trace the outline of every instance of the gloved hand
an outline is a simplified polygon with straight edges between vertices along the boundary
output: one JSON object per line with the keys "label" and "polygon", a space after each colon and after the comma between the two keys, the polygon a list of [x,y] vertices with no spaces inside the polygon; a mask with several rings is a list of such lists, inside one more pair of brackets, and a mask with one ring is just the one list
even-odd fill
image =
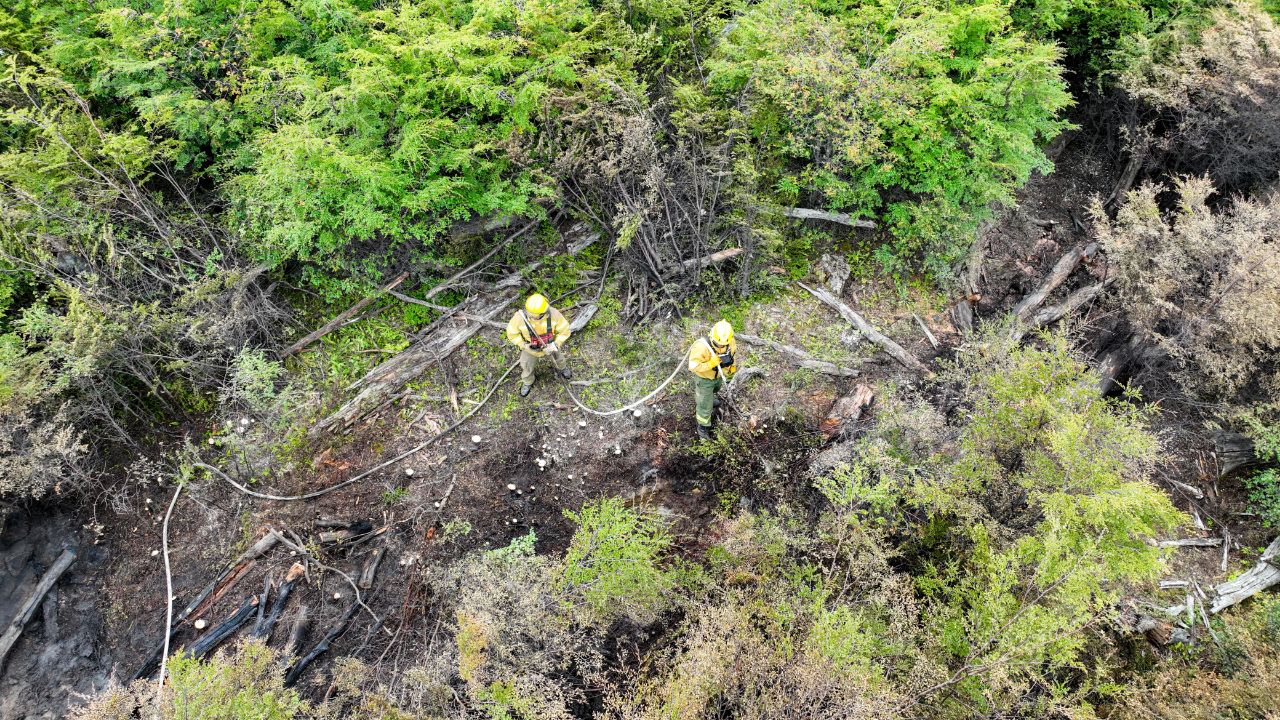
{"label": "gloved hand", "polygon": [[545,346],[544,350],[548,353],[554,354],[560,351],[556,342],[552,341]]}
{"label": "gloved hand", "polygon": [[534,343],[530,342],[524,344],[523,347],[526,351],[532,352],[536,352],[540,349]]}

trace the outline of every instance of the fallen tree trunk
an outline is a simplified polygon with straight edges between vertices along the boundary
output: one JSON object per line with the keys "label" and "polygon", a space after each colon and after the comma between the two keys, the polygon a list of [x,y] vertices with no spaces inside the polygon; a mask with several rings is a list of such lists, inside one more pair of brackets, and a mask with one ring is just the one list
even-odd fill
{"label": "fallen tree trunk", "polygon": [[60,555],[40,579],[35,587],[19,607],[18,611],[0,637],[0,669],[2,669],[9,653],[20,637],[26,625],[33,618],[36,611],[41,605],[45,597],[76,559],[78,553],[70,548],[65,548]]}
{"label": "fallen tree trunk", "polygon": [[1049,274],[1037,289],[1023,298],[1013,309],[1013,317],[1019,322],[1024,323],[1029,321],[1033,312],[1043,304],[1050,293],[1062,284],[1083,261],[1097,252],[1098,246],[1096,242],[1082,247],[1073,248],[1061,257]]}
{"label": "fallen tree trunk", "polygon": [[321,655],[329,650],[332,643],[346,631],[360,606],[359,602],[353,602],[345,611],[335,626],[326,634],[324,638],[296,663],[286,674],[284,685],[289,688],[296,683],[303,671]]}
{"label": "fallen tree trunk", "polygon": [[[381,407],[394,398],[401,389],[436,363],[456,351],[483,328],[479,322],[467,322],[444,339],[426,338],[379,365],[349,389],[362,388],[357,395],[332,414],[311,428],[307,434],[314,438],[334,429],[349,427],[368,413]],[[479,317],[488,320],[507,307],[513,298],[509,294],[492,302],[475,314]]]}
{"label": "fallen tree trunk", "polygon": [[856,312],[825,289],[814,289],[802,283],[797,284],[823,303],[834,309],[869,340],[879,346],[892,357],[908,368],[929,377],[935,375],[932,371],[893,340],[882,334]]}
{"label": "fallen tree trunk", "polygon": [[300,351],[315,341],[335,330],[365,307],[383,294],[391,291],[409,277],[406,272],[401,274],[377,293],[364,298],[328,322],[320,328],[307,335],[282,352],[282,357],[288,357]]}
{"label": "fallen tree trunk", "polygon": [[803,350],[750,334],[739,332],[735,337],[753,345],[762,345],[770,348],[793,359],[799,367],[810,369],[829,375],[841,377],[854,377],[860,375],[861,371],[852,368],[842,367],[826,361],[819,360]]}
{"label": "fallen tree trunk", "polygon": [[873,229],[877,226],[875,222],[861,219],[855,219],[847,213],[831,212],[807,208],[796,207],[784,209],[783,213],[786,217],[805,220],[819,220],[837,223],[851,227],[867,229]]}
{"label": "fallen tree trunk", "polygon": [[1097,370],[1099,377],[1098,390],[1102,395],[1106,395],[1119,386],[1119,378],[1127,366],[1134,360],[1137,355],[1141,342],[1138,337],[1134,336],[1123,342],[1118,344],[1104,354],[1098,364]]}

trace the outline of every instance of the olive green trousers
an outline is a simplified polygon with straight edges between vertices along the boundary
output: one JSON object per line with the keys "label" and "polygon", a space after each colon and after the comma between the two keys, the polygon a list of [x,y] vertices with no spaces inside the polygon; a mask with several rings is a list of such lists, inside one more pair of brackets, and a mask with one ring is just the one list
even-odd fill
{"label": "olive green trousers", "polygon": [[699,376],[695,376],[696,419],[698,424],[707,427],[711,426],[716,394],[724,386],[724,380],[718,377],[714,379],[707,379]]}

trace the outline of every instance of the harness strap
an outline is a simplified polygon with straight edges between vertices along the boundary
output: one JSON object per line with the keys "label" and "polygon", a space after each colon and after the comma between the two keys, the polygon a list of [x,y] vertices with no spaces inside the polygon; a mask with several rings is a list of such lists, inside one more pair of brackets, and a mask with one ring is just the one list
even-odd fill
{"label": "harness strap", "polygon": [[554,336],[553,320],[549,306],[546,315],[545,324],[546,332],[542,334],[536,333],[533,327],[526,311],[522,309],[520,311],[522,319],[529,334],[529,341],[532,343],[536,342],[539,349],[547,344],[549,338]]}

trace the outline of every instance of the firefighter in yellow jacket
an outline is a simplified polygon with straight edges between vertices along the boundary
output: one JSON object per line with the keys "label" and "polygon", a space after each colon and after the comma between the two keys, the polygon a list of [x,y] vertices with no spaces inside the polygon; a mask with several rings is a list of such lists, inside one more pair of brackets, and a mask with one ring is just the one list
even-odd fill
{"label": "firefighter in yellow jacket", "polygon": [[726,381],[732,378],[737,369],[735,355],[736,345],[731,324],[724,319],[716,323],[708,335],[695,341],[688,352],[688,368],[695,376],[696,417],[698,434],[701,439],[710,439],[713,420],[713,412],[717,404],[716,395]]}
{"label": "firefighter in yellow jacket", "polygon": [[549,306],[549,302],[543,295],[535,293],[528,298],[523,309],[516,312],[507,325],[506,334],[509,341],[521,349],[519,361],[522,382],[519,392],[521,397],[529,396],[534,381],[537,358],[548,357],[561,376],[568,379],[572,376],[561,348],[571,335],[570,325],[561,312]]}

